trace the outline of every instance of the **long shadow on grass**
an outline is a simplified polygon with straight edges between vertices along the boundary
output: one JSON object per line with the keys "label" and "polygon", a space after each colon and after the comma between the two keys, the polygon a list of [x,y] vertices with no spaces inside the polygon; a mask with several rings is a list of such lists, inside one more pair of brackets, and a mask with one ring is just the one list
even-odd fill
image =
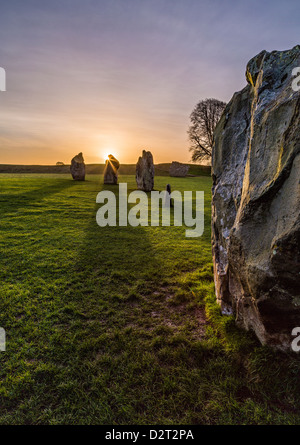
{"label": "long shadow on grass", "polygon": [[[156,307],[152,290],[159,288],[163,275],[163,265],[156,255],[147,236],[147,230],[140,227],[98,227],[95,220],[97,205],[84,241],[84,247],[80,253],[75,268],[75,273],[82,278],[81,287],[72,290],[73,298],[82,302],[81,334],[78,330],[78,325],[74,325],[81,340],[76,346],[85,369],[90,371],[85,375],[86,385],[90,394],[89,402],[90,423],[109,423],[113,424],[141,422],[150,423],[156,417],[172,423],[184,419],[198,423],[220,421],[238,423],[251,421],[253,406],[262,410],[253,423],[264,423],[269,413],[262,411],[271,394],[276,394],[272,387],[283,393],[285,386],[271,371],[264,375],[260,367],[269,355],[263,349],[255,354],[255,344],[247,344],[244,351],[240,348],[242,356],[248,354],[253,363],[244,365],[241,359],[233,353],[227,355],[216,341],[203,346],[201,342],[191,344],[179,335],[173,337],[168,326],[155,327],[151,312]],[[279,406],[276,400],[272,406],[273,410],[279,407],[283,414],[298,414],[287,405]],[[233,393],[236,398],[232,417],[225,412]],[[253,382],[242,374],[248,372],[258,379],[262,376],[262,382]],[[224,413],[209,407],[209,402],[219,404],[223,407]],[[249,413],[243,407],[244,402],[249,404]],[[205,408],[206,415],[212,418],[202,417],[201,412]],[[296,398],[297,390],[290,393]],[[265,387],[267,392],[261,397]],[[244,417],[240,420],[241,412]]]}
{"label": "long shadow on grass", "polygon": [[[61,223],[66,232],[60,247],[53,238],[54,250],[43,245],[44,264],[43,268],[27,267],[29,283],[6,288],[6,297],[1,296],[4,317],[0,320],[8,334],[7,352],[0,352],[1,423],[84,424],[127,424],[268,423],[299,423],[299,366],[254,346],[241,346],[236,350],[226,352],[211,328],[208,332],[209,341],[190,340],[189,331],[185,335],[160,321],[159,312],[171,310],[163,296],[155,294],[165,280],[167,253],[164,259],[155,252],[149,238],[151,233],[140,227],[112,227],[100,228],[96,223],[96,213],[98,206],[88,205],[79,213],[82,204],[79,200],[78,205]],[[63,180],[58,186],[48,186],[34,192],[36,201],[41,199],[41,190],[55,193],[63,189]],[[223,336],[230,329],[238,344],[237,329],[223,324]],[[213,306],[209,309],[216,320],[221,314]],[[166,247],[176,249],[176,238]],[[16,271],[8,269],[11,277],[16,278]],[[96,193],[89,196],[92,201],[96,198]],[[74,221],[78,222],[78,231],[74,227]],[[90,220],[82,222],[82,215]],[[68,181],[65,186],[76,184]]]}
{"label": "long shadow on grass", "polygon": [[[156,257],[148,237],[145,229],[141,227],[133,227],[129,226],[123,227],[99,227],[96,221],[96,213],[100,205],[96,204],[87,228],[86,236],[83,243],[83,248],[79,253],[75,267],[77,274],[85,270],[85,283],[91,278],[97,283],[97,279],[99,279],[96,293],[109,301],[113,299],[124,302],[129,292],[131,301],[135,299],[132,293],[132,288],[136,289],[137,294],[146,294],[152,289],[158,285],[159,280],[162,276],[159,261]],[[110,190],[114,190],[114,187],[106,187]],[[109,290],[109,294],[105,293]]]}
{"label": "long shadow on grass", "polygon": [[48,185],[38,188],[19,194],[14,194],[10,193],[6,194],[1,193],[0,198],[1,214],[2,216],[6,213],[17,211],[21,208],[27,207],[30,204],[36,203],[52,195],[60,192],[66,189],[78,184],[78,182],[66,179],[55,179],[52,184]]}

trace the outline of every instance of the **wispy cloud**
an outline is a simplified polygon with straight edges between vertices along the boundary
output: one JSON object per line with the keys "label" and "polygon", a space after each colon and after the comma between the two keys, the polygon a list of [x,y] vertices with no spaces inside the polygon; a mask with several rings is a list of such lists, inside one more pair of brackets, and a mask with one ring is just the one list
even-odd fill
{"label": "wispy cloud", "polygon": [[297,45],[300,5],[293,1],[269,1],[261,2],[179,0],[88,0],[54,0],[50,2],[10,0],[1,6],[0,27],[0,63],[7,71],[7,93],[0,93],[0,162],[19,163],[55,163],[58,159],[68,162],[75,152],[84,151],[87,162],[99,161],[98,154],[107,145],[116,148],[123,162],[134,162],[143,146],[151,149],[156,161],[189,160],[186,131],[190,112],[199,99],[212,96],[226,101],[246,83],[243,76],[246,62],[262,49],[285,49]]}

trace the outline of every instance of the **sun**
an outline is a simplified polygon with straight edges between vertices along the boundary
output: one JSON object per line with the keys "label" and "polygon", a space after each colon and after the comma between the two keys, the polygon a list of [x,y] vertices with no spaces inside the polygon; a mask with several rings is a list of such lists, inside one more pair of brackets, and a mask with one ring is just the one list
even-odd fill
{"label": "sun", "polygon": [[102,148],[98,149],[98,157],[104,161],[105,163],[108,159],[108,155],[112,155],[117,158],[118,158],[119,152],[119,150],[115,148],[115,147],[111,145],[107,145]]}
{"label": "sun", "polygon": [[114,152],[113,149],[105,149],[107,150],[103,150],[101,154],[101,158],[102,156],[105,162],[108,158],[108,156]]}

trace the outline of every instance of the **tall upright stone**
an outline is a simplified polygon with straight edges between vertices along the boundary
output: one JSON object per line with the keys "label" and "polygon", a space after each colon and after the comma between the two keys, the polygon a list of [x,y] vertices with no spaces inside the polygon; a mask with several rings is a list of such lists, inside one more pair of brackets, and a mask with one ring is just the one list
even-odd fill
{"label": "tall upright stone", "polygon": [[148,192],[153,190],[154,184],[154,172],[155,174],[154,168],[153,157],[150,151],[143,150],[141,158],[140,156],[136,165],[136,178],[137,188],[144,191]]}
{"label": "tall upright stone", "polygon": [[82,153],[81,151],[79,154],[74,157],[71,161],[70,171],[74,180],[80,181],[84,181],[85,179],[85,165]]}
{"label": "tall upright stone", "polygon": [[217,298],[224,313],[234,313],[238,324],[254,331],[261,342],[285,350],[289,349],[293,339],[292,332],[294,327],[300,326],[300,192],[299,184],[300,170],[300,93],[292,88],[292,70],[300,65],[300,45],[291,50],[267,52],[263,51],[248,63],[246,73],[248,85],[241,91],[235,94],[227,106],[216,128],[212,164],[213,181],[212,216],[212,233],[214,272]]}
{"label": "tall upright stone", "polygon": [[104,184],[117,184],[118,178],[118,171],[120,164],[118,160],[112,155],[110,154],[107,159],[106,162],[104,173]]}

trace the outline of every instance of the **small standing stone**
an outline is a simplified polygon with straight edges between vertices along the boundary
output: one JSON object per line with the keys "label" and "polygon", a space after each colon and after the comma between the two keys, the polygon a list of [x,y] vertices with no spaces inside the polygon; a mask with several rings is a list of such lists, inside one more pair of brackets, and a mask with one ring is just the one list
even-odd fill
{"label": "small standing stone", "polygon": [[171,195],[171,188],[170,184],[167,184],[166,188],[165,203],[164,202],[166,208],[167,207],[173,207],[173,203],[172,203],[170,195]]}
{"label": "small standing stone", "polygon": [[79,154],[74,157],[71,161],[71,164],[70,169],[73,179],[79,181],[84,181],[85,179],[85,165],[82,153],[80,152]]}
{"label": "small standing stone", "polygon": [[106,162],[104,173],[104,184],[117,184],[118,178],[118,171],[120,164],[118,160],[112,155],[110,154],[107,159]]}
{"label": "small standing stone", "polygon": [[154,168],[153,157],[150,151],[143,150],[142,157],[139,157],[138,161],[136,165],[136,178],[137,188],[146,192],[153,190],[154,184]]}

